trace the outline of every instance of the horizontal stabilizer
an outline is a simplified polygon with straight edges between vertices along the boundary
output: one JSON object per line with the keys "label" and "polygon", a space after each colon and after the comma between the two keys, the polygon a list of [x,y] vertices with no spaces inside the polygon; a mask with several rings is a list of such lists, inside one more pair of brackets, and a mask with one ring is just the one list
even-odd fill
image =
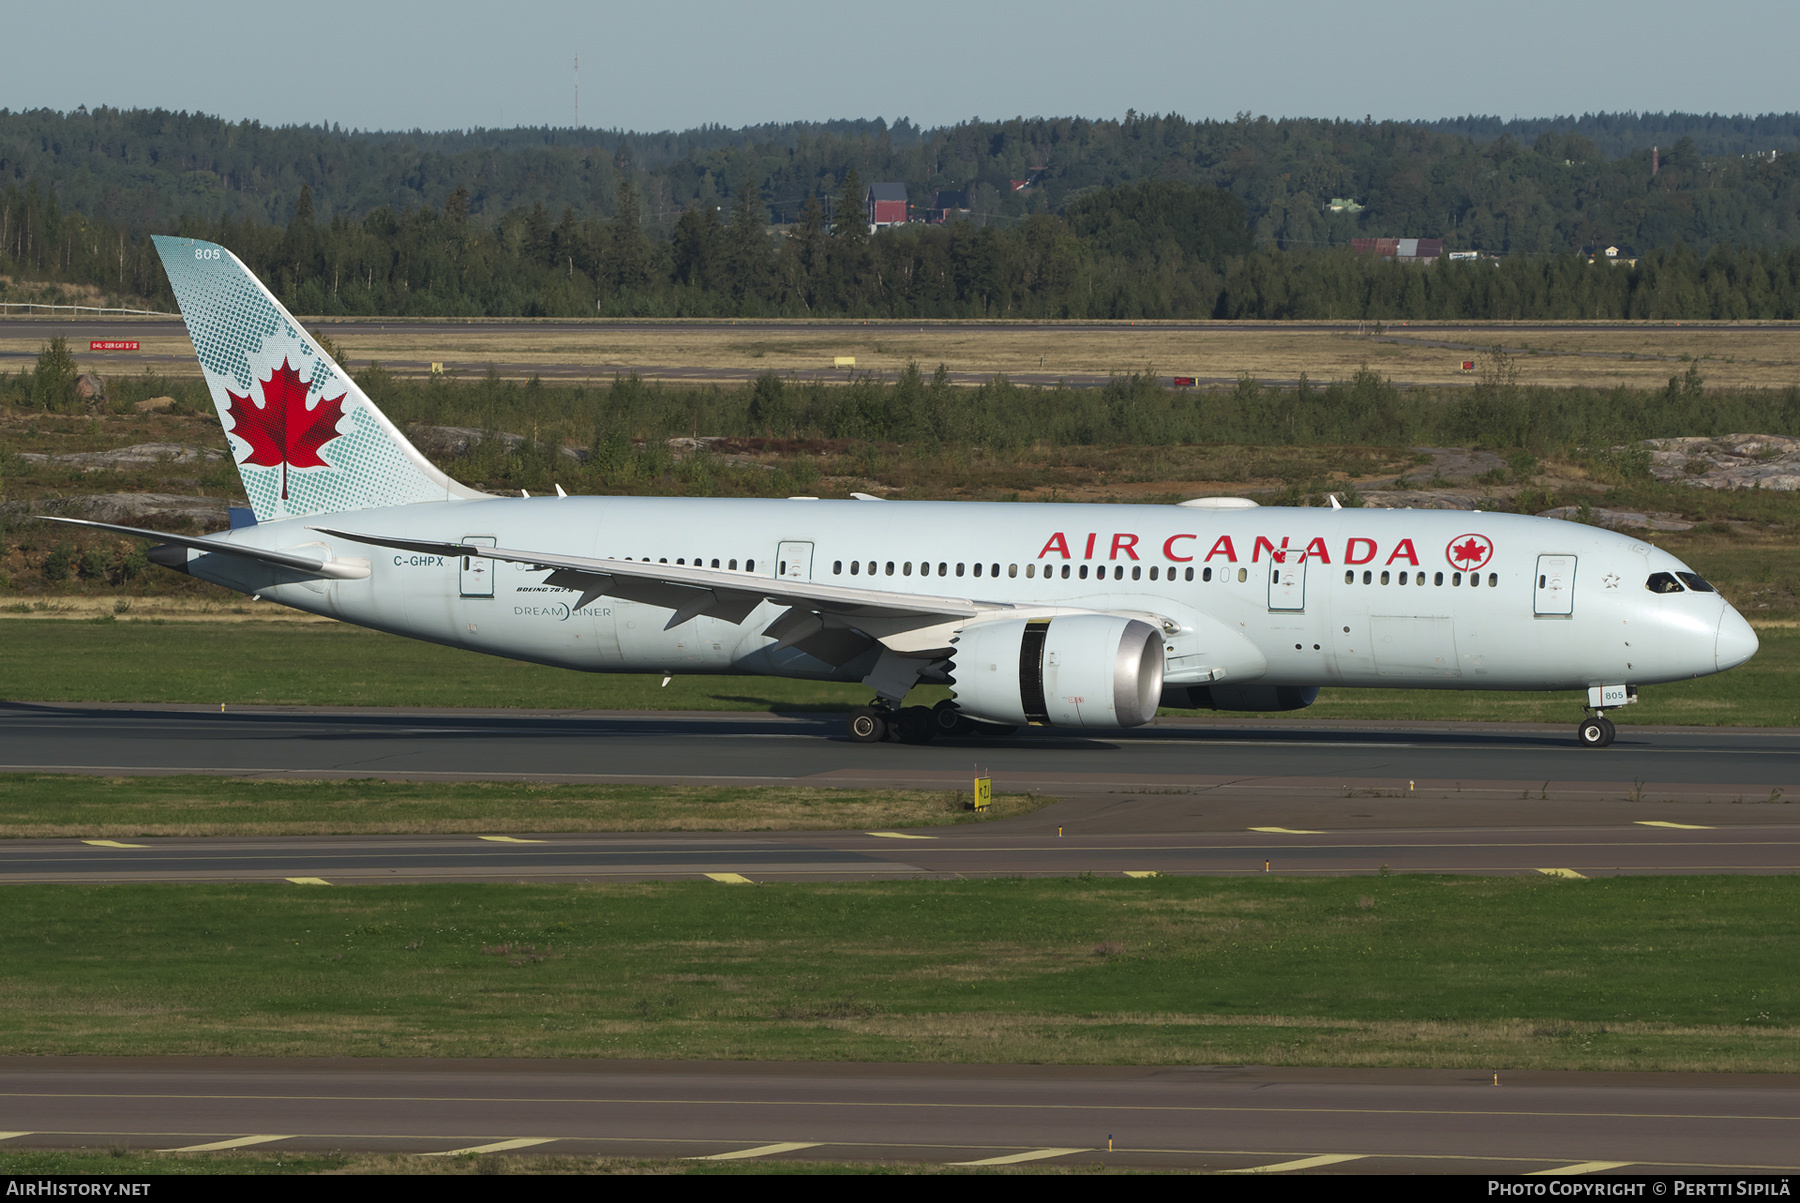
{"label": "horizontal stabilizer", "polygon": [[371,575],[367,558],[330,558],[246,546],[227,540],[182,535],[73,518],[38,515],[39,520],[84,526],[124,535],[154,540],[207,553],[231,556],[277,565],[310,575],[331,579],[362,579]]}

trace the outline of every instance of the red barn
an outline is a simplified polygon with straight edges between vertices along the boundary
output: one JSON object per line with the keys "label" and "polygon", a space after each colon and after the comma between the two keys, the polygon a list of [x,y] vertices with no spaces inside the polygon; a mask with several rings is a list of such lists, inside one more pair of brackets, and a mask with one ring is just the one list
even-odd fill
{"label": "red barn", "polygon": [[907,192],[904,183],[892,182],[871,184],[866,195],[867,211],[871,232],[877,229],[906,223],[909,219],[909,206]]}
{"label": "red barn", "polygon": [[1435,259],[1444,253],[1444,244],[1442,239],[1357,238],[1351,244],[1355,254],[1374,254],[1381,257],[1406,260],[1425,259]]}

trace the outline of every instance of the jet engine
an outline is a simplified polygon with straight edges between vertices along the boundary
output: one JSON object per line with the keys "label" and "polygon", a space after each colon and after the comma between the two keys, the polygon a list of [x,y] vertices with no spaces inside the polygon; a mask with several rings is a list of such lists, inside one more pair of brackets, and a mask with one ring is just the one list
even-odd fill
{"label": "jet engine", "polygon": [[1144,724],[1154,717],[1163,691],[1164,647],[1161,631],[1143,620],[1105,614],[1073,614],[1044,619],[990,621],[963,628],[956,641],[951,672],[958,706],[969,717],[1007,725],[1029,724],[1092,729],[1118,729]]}
{"label": "jet engine", "polygon": [[1319,694],[1319,687],[1285,686],[1263,684],[1229,685],[1214,684],[1195,686],[1169,686],[1163,692],[1161,705],[1176,709],[1209,709],[1223,711],[1288,711],[1301,709],[1311,705]]}

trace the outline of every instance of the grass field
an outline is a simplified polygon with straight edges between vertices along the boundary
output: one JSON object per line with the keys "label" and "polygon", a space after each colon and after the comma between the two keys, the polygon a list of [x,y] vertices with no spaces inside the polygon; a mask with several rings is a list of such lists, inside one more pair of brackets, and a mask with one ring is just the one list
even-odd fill
{"label": "grass field", "polygon": [[[1348,378],[1365,362],[1401,384],[1463,384],[1464,349],[1503,345],[1518,352],[1525,384],[1659,387],[1696,359],[1714,387],[1783,387],[1800,381],[1800,351],[1794,323],[1646,323],[1621,330],[1574,323],[1395,323],[1377,333],[1375,323],[1206,323],[1198,329],[1166,323],[1041,325],[944,322],[759,323],[741,326],[715,321],[638,323],[598,331],[559,321],[474,321],[447,335],[421,328],[421,323],[354,319],[344,322],[309,322],[335,340],[357,369],[376,359],[404,373],[425,371],[431,362],[498,363],[510,378],[554,370],[603,380],[635,369],[654,379],[656,367],[702,368],[742,375],[828,370],[836,356],[855,356],[858,370],[897,373],[910,362],[979,375],[1095,375],[1130,372],[1290,380],[1304,372],[1316,381]],[[135,373],[148,366],[172,375],[199,375],[186,337],[133,334],[131,322],[120,322],[120,337],[139,337],[142,351],[106,355],[98,370]],[[10,321],[0,331],[0,352],[35,355],[46,338],[29,323]]]}
{"label": "grass field", "polygon": [[1800,1071],[1799,882],[1790,877],[1553,879],[1400,877],[1298,881],[1259,877],[1017,880],[782,885],[422,886],[340,889],[282,886],[16,886],[6,889],[8,922],[0,933],[0,1054],[533,1056],[1063,1063],[1430,1065],[1444,1067]]}
{"label": "grass field", "polygon": [[804,830],[891,828],[978,822],[1026,813],[1046,800],[1032,796],[998,795],[980,815],[966,809],[968,793],[951,791],[548,785],[473,782],[425,784],[371,780],[333,781],[238,781],[209,777],[98,778],[41,774],[0,774],[0,838],[330,834]]}
{"label": "grass field", "polygon": [[[1714,386],[1786,386],[1800,379],[1794,324],[1660,324],[1623,330],[1532,323],[1524,331],[1509,323],[1392,323],[1377,334],[1373,322],[1291,327],[1268,323],[1211,323],[1199,330],[1158,323],[1107,326],[993,326],[958,323],[873,322],[827,325],[799,323],[732,329],[706,323],[593,332],[544,323],[471,325],[450,339],[394,324],[379,332],[350,331],[339,342],[355,362],[497,361],[521,368],[587,367],[597,379],[634,369],[653,379],[655,367],[695,367],[746,374],[829,369],[835,356],[855,356],[858,371],[898,373],[910,362],[978,375],[1095,375],[1146,371],[1231,379],[1243,374],[1274,380],[1350,378],[1364,362],[1402,384],[1450,384],[1468,381],[1460,367],[1469,349],[1502,344],[1520,353],[1521,381],[1528,384],[1658,387],[1687,366],[1682,357],[1701,360]],[[331,322],[319,326],[336,338]]]}
{"label": "grass field", "polygon": [[[802,710],[840,711],[869,700],[863,686],[754,677],[678,676],[664,689],[659,676],[583,674],[489,657],[338,624],[262,622],[159,622],[103,617],[96,622],[0,617],[0,699],[16,702],[127,702],[216,704],[739,711]],[[1758,657],[1730,673],[1644,689],[1640,703],[1614,713],[1621,724],[1800,726],[1800,627],[1765,627]],[[1338,719],[1473,720],[1576,722],[1584,699],[1577,694],[1333,689],[1307,710],[1272,717],[1301,722]],[[950,693],[945,687],[920,687],[908,700],[928,704]]]}

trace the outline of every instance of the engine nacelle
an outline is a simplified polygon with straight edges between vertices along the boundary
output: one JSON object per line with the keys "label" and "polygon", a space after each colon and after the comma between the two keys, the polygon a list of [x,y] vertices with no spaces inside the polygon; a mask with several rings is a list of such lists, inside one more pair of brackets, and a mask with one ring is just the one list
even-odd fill
{"label": "engine nacelle", "polygon": [[970,717],[1007,725],[1029,724],[1092,729],[1115,729],[1143,725],[1155,716],[1162,693],[1165,655],[1162,632],[1146,621],[1108,614],[1071,614],[1046,619],[990,621],[964,628],[955,642],[952,676],[960,709]]}
{"label": "engine nacelle", "polygon": [[1194,686],[1170,686],[1164,690],[1161,702],[1162,706],[1178,709],[1207,709],[1223,711],[1288,711],[1302,709],[1311,705],[1319,694],[1319,687],[1284,686],[1261,684],[1231,685],[1214,684]]}

